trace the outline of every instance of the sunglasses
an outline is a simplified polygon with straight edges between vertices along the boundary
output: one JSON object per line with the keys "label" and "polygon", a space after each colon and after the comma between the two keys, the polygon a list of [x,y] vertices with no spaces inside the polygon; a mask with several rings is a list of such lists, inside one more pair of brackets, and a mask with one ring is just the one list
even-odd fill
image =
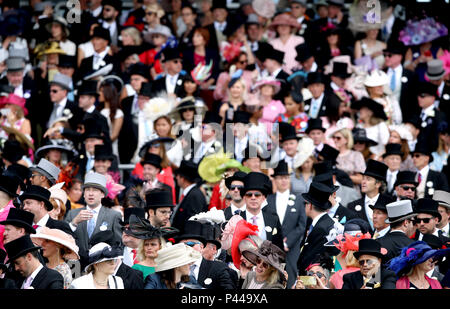
{"label": "sunglasses", "polygon": [[232,191],[236,189],[240,190],[241,189],[245,187],[242,185],[231,185],[230,187],[230,191]]}
{"label": "sunglasses", "polygon": [[343,138],[339,136],[332,136],[332,139],[339,140],[341,140]]}
{"label": "sunglasses", "polygon": [[246,60],[242,60],[244,61],[239,61],[240,64],[245,64],[249,61]]}
{"label": "sunglasses", "polygon": [[414,158],[419,158],[423,156],[422,154],[416,153],[411,156]]}
{"label": "sunglasses", "polygon": [[146,12],[146,15],[149,16],[153,15],[153,14],[157,15],[156,14],[155,12]]}
{"label": "sunglasses", "polygon": [[394,55],[391,53],[384,53],[384,57],[391,57]]}
{"label": "sunglasses", "polygon": [[375,263],[375,261],[371,259],[366,259],[368,260],[359,260],[358,262],[360,266],[364,266],[362,265],[366,264],[369,266],[370,266]]}
{"label": "sunglasses", "polygon": [[181,63],[183,62],[179,59],[171,60],[174,62],[172,63],[179,64],[177,63]]}
{"label": "sunglasses", "polygon": [[51,93],[56,93],[60,91],[61,90],[53,89],[49,91],[53,92]]}
{"label": "sunglasses", "polygon": [[249,192],[245,194],[246,197],[250,197],[254,196],[257,197],[261,197],[262,195],[262,193],[258,192],[251,193]]}
{"label": "sunglasses", "polygon": [[312,276],[316,275],[319,279],[323,277],[325,277],[325,275],[323,273],[319,272],[307,271],[307,276]]}
{"label": "sunglasses", "polygon": [[203,243],[199,242],[189,241],[184,243],[187,244],[185,245],[192,247],[198,244],[198,245]]}
{"label": "sunglasses", "polygon": [[263,259],[257,258],[256,263],[256,265],[258,265],[262,263],[262,267],[264,268],[268,268],[270,266],[265,262],[261,260]]}
{"label": "sunglasses", "polygon": [[421,222],[425,222],[423,223],[428,224],[432,218],[415,218],[413,221],[414,224],[420,224]]}
{"label": "sunglasses", "polygon": [[416,188],[412,186],[400,186],[402,189],[406,191],[411,190],[413,192],[417,191],[416,190]]}

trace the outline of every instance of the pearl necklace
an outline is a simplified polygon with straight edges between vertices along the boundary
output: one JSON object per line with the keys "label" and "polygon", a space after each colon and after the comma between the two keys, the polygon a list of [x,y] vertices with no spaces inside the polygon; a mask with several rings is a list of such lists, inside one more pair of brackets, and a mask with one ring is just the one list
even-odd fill
{"label": "pearl necklace", "polygon": [[105,279],[107,280],[101,283],[96,280],[95,276],[93,276],[93,278],[96,284],[100,286],[107,286],[108,284],[108,279]]}

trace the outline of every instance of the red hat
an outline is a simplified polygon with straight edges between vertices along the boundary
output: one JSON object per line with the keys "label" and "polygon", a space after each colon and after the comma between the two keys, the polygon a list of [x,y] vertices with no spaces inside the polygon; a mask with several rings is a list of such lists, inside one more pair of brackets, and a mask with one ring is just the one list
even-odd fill
{"label": "red hat", "polygon": [[13,104],[18,106],[22,108],[23,111],[25,116],[28,114],[28,111],[26,107],[25,106],[26,100],[23,98],[12,93],[11,93],[7,95],[9,96],[4,96],[0,97],[0,108],[2,108],[7,104]]}

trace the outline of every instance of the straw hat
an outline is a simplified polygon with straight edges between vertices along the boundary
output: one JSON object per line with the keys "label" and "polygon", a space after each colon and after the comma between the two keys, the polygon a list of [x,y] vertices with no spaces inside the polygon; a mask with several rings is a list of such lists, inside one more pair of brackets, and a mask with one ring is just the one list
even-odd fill
{"label": "straw hat", "polygon": [[39,233],[31,235],[32,241],[38,245],[38,246],[42,246],[43,239],[49,240],[64,246],[67,250],[63,257],[68,260],[76,260],[80,259],[79,253],[79,247],[76,245],[75,240],[72,236],[58,229],[51,229],[47,227],[42,227],[39,232]]}
{"label": "straw hat", "polygon": [[314,146],[313,141],[311,138],[303,137],[298,143],[296,155],[294,157],[293,168],[297,168],[303,165],[306,160],[314,153]]}
{"label": "straw hat", "polygon": [[201,258],[201,254],[193,248],[186,245],[182,243],[177,244],[173,245],[168,244],[168,246],[158,251],[158,256],[155,260],[156,264],[155,272],[159,272],[171,269],[189,264],[195,262]]}

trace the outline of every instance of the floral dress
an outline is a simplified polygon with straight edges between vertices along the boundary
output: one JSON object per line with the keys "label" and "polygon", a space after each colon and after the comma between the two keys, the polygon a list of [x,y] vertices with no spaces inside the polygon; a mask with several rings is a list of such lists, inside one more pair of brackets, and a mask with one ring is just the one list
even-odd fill
{"label": "floral dress", "polygon": [[296,131],[296,133],[305,133],[306,127],[307,129],[308,116],[306,113],[302,112],[294,116],[290,116],[286,113],[278,115],[277,122],[285,122],[295,127]]}
{"label": "floral dress", "polygon": [[56,266],[54,270],[58,271],[63,277],[64,281],[64,289],[68,289],[73,279],[71,270],[68,264],[64,262],[57,266]]}

